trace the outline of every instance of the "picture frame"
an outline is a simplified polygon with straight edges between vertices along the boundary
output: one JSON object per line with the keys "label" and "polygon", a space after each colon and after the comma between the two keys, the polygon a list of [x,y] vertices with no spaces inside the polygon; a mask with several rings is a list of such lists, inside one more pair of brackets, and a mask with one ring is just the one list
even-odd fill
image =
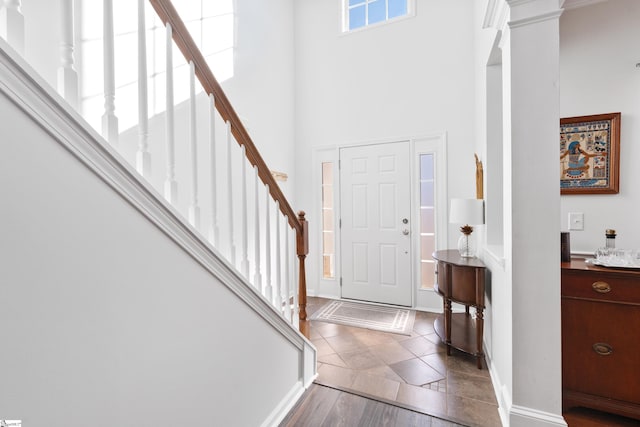
{"label": "picture frame", "polygon": [[560,119],[560,186],[561,194],[617,194],[619,190],[620,127],[621,112],[564,118]]}

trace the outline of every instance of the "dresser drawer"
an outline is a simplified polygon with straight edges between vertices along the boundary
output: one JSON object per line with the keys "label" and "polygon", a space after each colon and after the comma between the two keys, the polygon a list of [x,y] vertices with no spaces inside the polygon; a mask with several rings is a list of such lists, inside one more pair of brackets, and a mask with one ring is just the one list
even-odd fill
{"label": "dresser drawer", "polygon": [[640,326],[640,306],[562,298],[562,365],[563,389],[639,404],[640,400],[640,343],[637,337]]}
{"label": "dresser drawer", "polygon": [[613,273],[609,274],[594,274],[588,271],[577,271],[563,270],[561,280],[562,296],[566,297],[588,299],[599,301],[606,301],[640,305],[640,277],[630,277]]}

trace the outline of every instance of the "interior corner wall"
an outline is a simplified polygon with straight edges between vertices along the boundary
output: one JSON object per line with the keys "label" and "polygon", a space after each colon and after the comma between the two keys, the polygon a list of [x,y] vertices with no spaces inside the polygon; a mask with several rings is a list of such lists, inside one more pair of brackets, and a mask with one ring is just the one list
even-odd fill
{"label": "interior corner wall", "polygon": [[294,87],[295,76],[294,51],[294,0],[270,0],[266,2],[257,2],[253,0],[235,0],[235,31],[234,76],[221,85],[270,169],[288,174],[288,181],[279,183],[284,194],[290,201],[294,210],[301,210],[296,202],[292,183],[296,181],[295,158],[294,154],[297,150],[297,142],[294,137],[295,122]]}
{"label": "interior corner wall", "polygon": [[564,231],[568,230],[568,215],[571,211],[584,213],[584,231],[571,230],[571,251],[591,254],[600,246],[604,245],[604,230],[617,229],[616,245],[623,248],[640,248],[640,229],[637,225],[637,208],[640,204],[640,192],[637,185],[640,181],[640,168],[635,164],[640,154],[640,69],[636,65],[640,60],[640,50],[637,45],[640,38],[640,3],[636,0],[618,0],[599,3],[590,6],[564,11],[560,21],[560,117],[569,117],[617,112],[621,112],[620,161],[620,189],[618,194],[588,195],[562,195],[560,224]]}
{"label": "interior corner wall", "polygon": [[[346,34],[341,33],[342,14],[340,1],[314,0],[295,0],[295,39],[296,171],[295,194],[310,223],[310,247],[314,249],[308,258],[307,280],[312,293],[316,287],[321,273],[321,257],[317,255],[320,232],[320,212],[315,212],[320,189],[310,188],[314,181],[310,163],[314,149],[343,146],[354,143],[416,137],[446,132],[448,167],[448,193],[450,197],[473,197],[475,189],[474,130],[474,101],[472,8],[468,1],[452,0],[417,1],[417,16]],[[449,232],[450,240],[456,233]]]}

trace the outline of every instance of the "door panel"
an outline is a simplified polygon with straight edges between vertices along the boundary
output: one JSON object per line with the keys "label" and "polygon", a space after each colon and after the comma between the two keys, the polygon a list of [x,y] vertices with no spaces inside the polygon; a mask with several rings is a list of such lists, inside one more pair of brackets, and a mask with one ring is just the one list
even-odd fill
{"label": "door panel", "polygon": [[408,306],[412,304],[411,264],[410,201],[410,153],[409,141],[346,148],[340,149],[340,182],[341,212],[342,296],[346,298]]}

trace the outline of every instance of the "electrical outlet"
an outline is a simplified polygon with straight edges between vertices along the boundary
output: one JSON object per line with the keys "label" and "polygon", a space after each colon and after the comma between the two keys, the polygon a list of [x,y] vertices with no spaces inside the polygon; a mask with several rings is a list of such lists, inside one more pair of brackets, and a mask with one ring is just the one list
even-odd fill
{"label": "electrical outlet", "polygon": [[574,230],[579,231],[584,230],[584,214],[582,213],[569,213],[568,216],[569,216],[568,221],[569,222],[568,227],[569,230]]}

